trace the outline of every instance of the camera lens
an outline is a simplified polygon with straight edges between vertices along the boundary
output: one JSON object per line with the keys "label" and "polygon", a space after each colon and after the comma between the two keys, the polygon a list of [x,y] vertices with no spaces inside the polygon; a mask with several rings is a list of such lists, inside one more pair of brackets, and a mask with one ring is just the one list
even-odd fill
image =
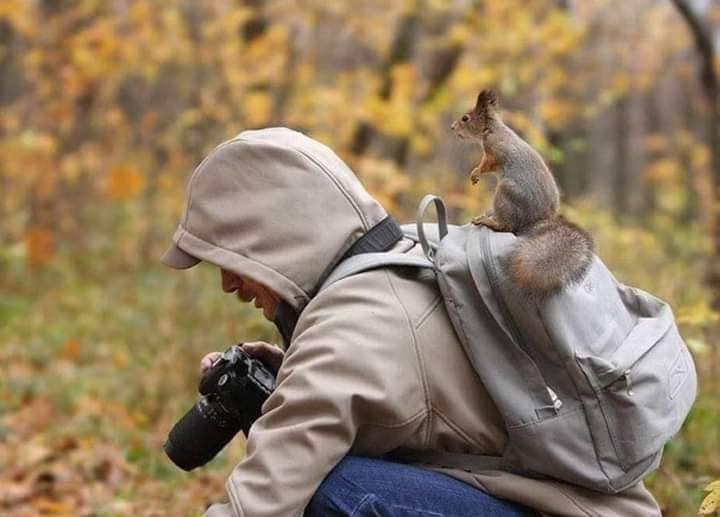
{"label": "camera lens", "polygon": [[164,446],[164,450],[173,463],[184,470],[189,471],[210,461],[240,430],[240,423],[231,417],[209,397],[204,397],[191,408],[173,427]]}

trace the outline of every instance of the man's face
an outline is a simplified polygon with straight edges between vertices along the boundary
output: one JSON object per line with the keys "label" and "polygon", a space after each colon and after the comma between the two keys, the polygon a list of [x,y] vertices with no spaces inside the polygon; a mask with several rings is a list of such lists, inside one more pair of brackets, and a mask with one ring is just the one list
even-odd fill
{"label": "man's face", "polygon": [[255,306],[263,309],[263,313],[266,319],[272,320],[279,302],[279,298],[276,294],[266,287],[247,278],[238,275],[227,270],[221,269],[221,278],[222,288],[224,292],[229,293],[236,292],[239,299],[245,302],[255,301]]}

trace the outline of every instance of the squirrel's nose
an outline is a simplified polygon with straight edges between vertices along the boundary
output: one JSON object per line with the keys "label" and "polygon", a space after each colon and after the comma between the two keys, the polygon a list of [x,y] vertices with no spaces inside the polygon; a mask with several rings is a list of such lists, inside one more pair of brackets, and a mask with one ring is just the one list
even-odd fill
{"label": "squirrel's nose", "polygon": [[456,128],[457,121],[455,121],[451,124],[450,129],[453,130]]}

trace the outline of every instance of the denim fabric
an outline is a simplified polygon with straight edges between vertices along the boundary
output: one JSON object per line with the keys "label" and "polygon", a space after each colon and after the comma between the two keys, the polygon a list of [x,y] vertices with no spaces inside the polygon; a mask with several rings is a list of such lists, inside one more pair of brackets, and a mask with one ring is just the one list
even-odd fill
{"label": "denim fabric", "polygon": [[431,517],[461,517],[480,516],[503,517],[528,517],[536,514],[522,506],[495,498],[457,479],[426,469],[375,459],[347,456],[330,473],[320,486],[306,509],[305,517]]}

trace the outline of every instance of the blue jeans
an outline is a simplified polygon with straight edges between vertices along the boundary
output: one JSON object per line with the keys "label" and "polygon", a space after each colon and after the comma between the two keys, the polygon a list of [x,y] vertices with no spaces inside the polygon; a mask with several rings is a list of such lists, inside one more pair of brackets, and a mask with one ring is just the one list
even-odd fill
{"label": "blue jeans", "polygon": [[328,475],[318,489],[306,509],[305,517],[430,517],[471,517],[480,516],[503,517],[526,517],[538,514],[520,505],[496,498],[457,479],[423,468],[375,459],[347,456]]}

